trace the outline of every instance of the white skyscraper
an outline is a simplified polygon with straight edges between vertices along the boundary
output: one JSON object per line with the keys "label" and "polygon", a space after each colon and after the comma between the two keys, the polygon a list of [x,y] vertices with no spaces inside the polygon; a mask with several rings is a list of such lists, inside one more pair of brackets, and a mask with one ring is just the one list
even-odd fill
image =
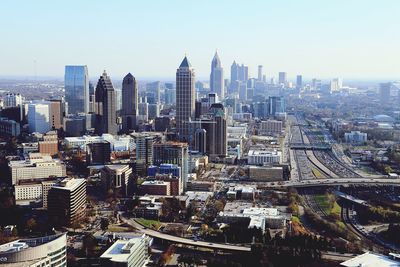
{"label": "white skyscraper", "polygon": [[50,129],[50,119],[49,121],[50,113],[50,103],[46,102],[42,102],[32,103],[28,105],[28,123],[30,132],[34,132],[45,133],[49,131]]}
{"label": "white skyscraper", "polygon": [[224,86],[223,69],[218,55],[217,52],[216,52],[212,61],[211,67],[210,82],[210,86],[211,92],[213,92],[217,94],[220,99],[224,99]]}
{"label": "white skyscraper", "polygon": [[190,130],[190,126],[189,122],[195,117],[195,74],[194,70],[188,60],[186,55],[176,72],[176,127],[179,139],[185,141],[190,142],[191,138],[189,128]]}

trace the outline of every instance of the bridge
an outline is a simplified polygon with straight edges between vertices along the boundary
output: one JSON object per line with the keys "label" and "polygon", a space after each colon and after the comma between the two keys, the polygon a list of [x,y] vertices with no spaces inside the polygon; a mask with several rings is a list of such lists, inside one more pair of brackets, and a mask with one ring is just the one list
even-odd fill
{"label": "bridge", "polygon": [[341,198],[349,201],[356,204],[364,206],[368,206],[367,201],[360,199],[357,198],[351,195],[335,190],[334,192],[335,194],[336,195]]}
{"label": "bridge", "polygon": [[187,238],[180,237],[167,234],[154,230],[145,227],[137,222],[133,219],[129,219],[122,217],[121,218],[125,223],[129,224],[135,228],[142,233],[155,238],[175,243],[193,247],[204,248],[215,250],[233,251],[240,252],[250,252],[251,248],[247,246],[243,246],[224,243],[215,243],[211,242],[199,241]]}
{"label": "bridge", "polygon": [[386,178],[342,178],[338,177],[340,178],[317,179],[289,181],[273,182],[268,182],[264,183],[260,182],[255,182],[252,184],[256,184],[258,188],[278,188],[293,187],[297,188],[308,187],[331,186],[344,185],[370,185],[374,186],[376,185],[383,186],[381,185],[390,186],[400,186],[400,179]]}
{"label": "bridge", "polygon": [[290,145],[290,149],[299,150],[331,150],[332,148],[332,146],[328,144],[314,144],[296,143],[291,143]]}

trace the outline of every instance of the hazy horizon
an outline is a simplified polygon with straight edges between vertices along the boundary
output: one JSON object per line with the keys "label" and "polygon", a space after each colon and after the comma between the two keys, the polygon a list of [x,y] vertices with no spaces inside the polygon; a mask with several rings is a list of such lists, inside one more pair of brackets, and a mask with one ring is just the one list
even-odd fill
{"label": "hazy horizon", "polygon": [[276,77],[279,71],[286,71],[292,81],[297,73],[307,77],[327,79],[337,77],[360,80],[396,80],[400,66],[400,38],[398,34],[397,11],[400,7],[400,1],[385,1],[385,5],[375,1],[282,1],[278,2],[262,1],[203,1],[199,2],[171,1],[140,2],[124,1],[113,2],[103,1],[72,1],[55,3],[51,1],[25,1],[18,0],[2,3],[3,15],[0,19],[2,25],[0,49],[3,53],[0,68],[0,77],[63,77],[64,65],[87,65],[92,78],[101,75],[104,68],[112,77],[120,78],[129,71],[141,79],[173,80],[176,69],[186,53],[196,71],[199,80],[207,80],[213,55],[217,49],[224,68],[225,78],[230,78],[230,66],[234,60],[249,66],[250,77],[256,77],[258,65],[263,65],[267,78]]}

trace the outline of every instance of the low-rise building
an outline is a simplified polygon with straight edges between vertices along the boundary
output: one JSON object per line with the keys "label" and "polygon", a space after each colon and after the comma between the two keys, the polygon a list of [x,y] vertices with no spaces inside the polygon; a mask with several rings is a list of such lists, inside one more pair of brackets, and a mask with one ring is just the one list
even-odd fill
{"label": "low-rise building", "polygon": [[47,154],[51,156],[57,155],[58,153],[58,140],[57,131],[50,131],[43,136],[43,140],[39,141],[39,152],[43,154]]}
{"label": "low-rise building", "polygon": [[30,206],[47,208],[47,200],[48,192],[52,186],[57,184],[57,180],[51,179],[46,180],[42,179],[41,180],[31,181],[21,181],[19,184],[14,186],[14,190],[15,204],[22,206]]}
{"label": "low-rise building", "polygon": [[367,133],[363,133],[359,131],[352,131],[349,133],[345,133],[344,138],[345,138],[345,142],[348,143],[355,144],[359,145],[364,143],[367,142]]}
{"label": "low-rise building", "polygon": [[266,121],[262,121],[260,127],[260,133],[266,135],[273,135],[280,134],[282,133],[283,123],[282,121],[274,120],[268,120]]}
{"label": "low-rise building", "polygon": [[12,185],[16,185],[22,180],[29,180],[45,178],[52,177],[66,177],[66,170],[65,165],[58,160],[52,159],[51,156],[45,155],[38,153],[30,153],[26,160],[10,161],[8,165],[11,171]]}
{"label": "low-rise building", "polygon": [[101,266],[108,267],[143,267],[147,264],[149,257],[149,248],[152,243],[152,238],[145,235],[127,240],[118,240],[100,256]]}
{"label": "low-rise building", "polygon": [[249,178],[253,180],[260,181],[283,181],[284,177],[284,174],[283,167],[273,166],[249,166]]}
{"label": "low-rise building", "polygon": [[56,267],[67,266],[67,254],[66,250],[67,246],[67,242],[66,233],[61,234],[36,238],[22,239],[17,240],[1,245],[0,246],[0,255],[1,263],[7,266],[51,267],[55,266]]}
{"label": "low-rise building", "polygon": [[151,181],[144,181],[140,186],[140,190],[143,195],[147,194],[152,195],[164,195],[168,196],[172,194],[171,193],[170,182],[169,182],[153,180]]}
{"label": "low-rise building", "polygon": [[280,163],[281,159],[281,152],[276,150],[249,150],[248,155],[248,164],[253,165],[263,165],[267,164]]}
{"label": "low-rise building", "polygon": [[254,207],[251,202],[239,202],[229,202],[225,204],[224,211],[220,212],[217,218],[218,222],[228,223],[232,223],[240,221],[249,221],[249,228],[255,227],[261,229],[264,233],[267,228],[276,229],[282,228],[286,226],[286,221],[290,220],[291,214],[283,213],[276,208]]}

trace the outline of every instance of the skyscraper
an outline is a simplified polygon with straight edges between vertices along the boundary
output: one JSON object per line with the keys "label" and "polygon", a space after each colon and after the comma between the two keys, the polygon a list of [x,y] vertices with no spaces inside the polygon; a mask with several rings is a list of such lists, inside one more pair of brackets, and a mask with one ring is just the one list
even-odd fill
{"label": "skyscraper", "polygon": [[390,95],[391,91],[392,83],[388,82],[386,83],[381,83],[380,85],[379,92],[380,100],[381,104],[388,104],[390,101]]}
{"label": "skyscraper", "polygon": [[176,126],[179,139],[185,141],[190,142],[191,138],[189,130],[190,128],[189,122],[195,117],[195,74],[194,70],[188,60],[186,55],[176,72]]}
{"label": "skyscraper", "polygon": [[96,88],[95,96],[96,106],[96,116],[97,114],[96,122],[96,132],[99,134],[107,133],[112,134],[117,134],[116,113],[116,104],[115,91],[110,78],[105,71],[99,79]]}
{"label": "skyscraper", "polygon": [[240,67],[239,65],[238,74],[238,78],[241,82],[242,81],[246,82],[248,79],[248,66],[247,66],[243,64]]}
{"label": "skyscraper", "polygon": [[224,88],[223,69],[218,55],[216,51],[213,59],[211,64],[210,85],[211,92],[213,92],[217,94],[220,99],[224,99]]}
{"label": "skyscraper", "polygon": [[258,65],[258,81],[262,81],[263,79],[263,66],[262,65]]}
{"label": "skyscraper", "polygon": [[231,66],[231,83],[238,80],[238,71],[239,65],[234,61]]}
{"label": "skyscraper", "polygon": [[302,86],[302,75],[297,75],[296,78],[296,88],[301,88]]}
{"label": "skyscraper", "polygon": [[161,82],[159,81],[154,81],[156,82],[147,83],[146,86],[146,93],[147,99],[149,104],[159,104],[161,103],[160,98]]}
{"label": "skyscraper", "polygon": [[123,78],[122,89],[122,128],[125,133],[136,128],[136,117],[138,114],[138,92],[137,83],[134,76],[130,72]]}
{"label": "skyscraper", "polygon": [[68,113],[70,114],[83,113],[81,112],[88,113],[89,111],[89,81],[88,70],[86,65],[82,66],[65,66],[65,100],[68,104]]}
{"label": "skyscraper", "polygon": [[285,111],[285,101],[283,97],[275,96],[271,96],[273,97],[269,97],[268,102],[269,112],[268,112],[270,116],[275,116],[277,112],[278,113],[284,113]]}
{"label": "skyscraper", "polygon": [[287,83],[287,73],[285,72],[279,72],[279,77],[278,81],[280,85],[281,84],[286,85]]}

